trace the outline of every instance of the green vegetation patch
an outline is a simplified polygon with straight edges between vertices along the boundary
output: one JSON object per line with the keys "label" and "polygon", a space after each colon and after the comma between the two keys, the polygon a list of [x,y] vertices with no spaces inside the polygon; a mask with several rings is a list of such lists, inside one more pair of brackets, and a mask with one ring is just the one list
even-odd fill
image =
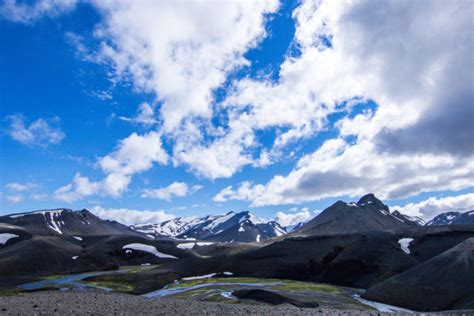
{"label": "green vegetation patch", "polygon": [[171,286],[174,287],[185,287],[204,284],[221,283],[263,283],[261,284],[272,283],[283,282],[283,280],[275,279],[260,279],[256,278],[236,277],[230,278],[208,278],[193,280],[185,281],[181,281],[178,283]]}
{"label": "green vegetation patch", "polygon": [[124,282],[110,281],[98,281],[92,282],[94,281],[88,281],[87,284],[99,287],[107,288],[117,292],[125,293],[129,293],[133,291],[135,287],[131,284],[128,284]]}
{"label": "green vegetation patch", "polygon": [[321,292],[333,294],[339,294],[341,293],[340,289],[336,286],[326,284],[318,283],[303,282],[295,281],[283,281],[283,284],[279,285],[275,285],[275,289],[286,291],[308,291]]}
{"label": "green vegetation patch", "polygon": [[64,274],[58,274],[56,275],[52,275],[41,277],[41,279],[46,280],[53,280],[57,279],[68,276]]}
{"label": "green vegetation patch", "polygon": [[18,288],[0,288],[0,296],[14,296],[22,292],[22,290]]}
{"label": "green vegetation patch", "polygon": [[107,288],[117,292],[126,293],[131,293],[135,290],[136,286],[134,282],[129,278],[125,275],[121,274],[113,274],[109,275],[100,275],[87,278],[81,281],[82,282],[89,285]]}
{"label": "green vegetation patch", "polygon": [[122,266],[121,265],[120,270],[124,270],[128,273],[137,273],[147,271],[157,267],[161,265],[143,265],[145,266],[140,265],[138,266]]}

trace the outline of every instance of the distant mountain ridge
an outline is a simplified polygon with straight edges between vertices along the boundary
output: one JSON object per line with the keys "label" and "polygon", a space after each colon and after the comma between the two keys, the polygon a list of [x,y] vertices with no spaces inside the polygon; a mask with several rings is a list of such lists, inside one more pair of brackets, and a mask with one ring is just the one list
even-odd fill
{"label": "distant mountain ridge", "polygon": [[431,220],[426,223],[426,226],[452,225],[461,225],[474,224],[474,210],[462,213],[460,212],[448,212],[440,214],[435,217]]}
{"label": "distant mountain ridge", "polygon": [[86,209],[75,211],[63,208],[58,209],[40,210],[30,212],[13,214],[0,217],[0,223],[8,224],[20,227],[32,232],[42,234],[89,236],[96,235],[112,235],[121,234],[136,235],[138,234],[127,226],[115,221],[104,220],[98,217]]}
{"label": "distant mountain ridge", "polygon": [[191,239],[222,242],[256,242],[279,236],[286,234],[286,230],[278,223],[274,221],[267,222],[247,211],[237,213],[231,212],[221,215],[210,215],[198,218],[186,218],[180,217],[157,224],[132,225],[131,228],[139,232],[158,237],[173,237],[179,239]]}

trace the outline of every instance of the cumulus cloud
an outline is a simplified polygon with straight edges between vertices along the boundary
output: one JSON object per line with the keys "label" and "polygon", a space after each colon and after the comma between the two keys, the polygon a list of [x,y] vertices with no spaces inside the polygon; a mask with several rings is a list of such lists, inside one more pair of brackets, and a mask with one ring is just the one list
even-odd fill
{"label": "cumulus cloud", "polygon": [[95,215],[103,219],[114,220],[126,225],[130,225],[148,223],[159,223],[168,220],[172,219],[176,216],[169,214],[162,210],[153,211],[147,210],[143,211],[131,209],[123,208],[104,208],[100,206],[94,206],[91,210]]}
{"label": "cumulus cloud", "polygon": [[55,118],[49,121],[41,118],[28,124],[25,123],[25,118],[20,114],[6,116],[6,119],[10,124],[7,132],[12,139],[28,146],[35,146],[46,147],[50,145],[59,144],[64,139],[65,135],[59,127],[54,127],[53,124],[57,124],[60,118]]}
{"label": "cumulus cloud", "polygon": [[229,186],[221,190],[218,194],[214,196],[213,201],[218,203],[223,202],[230,200],[248,200],[250,201],[256,198],[265,188],[261,185],[253,186],[251,182],[246,181],[241,183],[239,187],[234,191],[233,186]]}
{"label": "cumulus cloud", "polygon": [[128,187],[134,174],[149,170],[156,163],[164,165],[168,160],[168,155],[162,147],[161,136],[158,132],[150,132],[141,136],[135,133],[121,140],[114,151],[98,160],[98,164],[106,175],[101,181],[94,182],[76,173],[72,183],[59,188],[55,192],[56,199],[62,200],[68,202],[72,202],[87,196],[95,194],[107,195],[117,197],[121,195]]}
{"label": "cumulus cloud", "polygon": [[9,203],[14,204],[21,202],[24,198],[21,194],[18,194],[14,195],[7,195],[6,198]]}
{"label": "cumulus cloud", "polygon": [[313,216],[310,211],[306,208],[302,209],[300,210],[302,211],[296,212],[287,213],[281,212],[277,212],[275,215],[275,221],[276,221],[280,224],[285,227],[295,225],[301,222],[304,222],[308,220]]}
{"label": "cumulus cloud", "polygon": [[158,123],[158,121],[155,117],[154,108],[149,104],[145,102],[141,104],[140,105],[138,109],[138,113],[136,116],[131,118],[129,117],[120,116],[119,118],[120,120],[136,124],[140,124],[146,127],[150,127]]}
{"label": "cumulus cloud", "polygon": [[391,209],[396,209],[405,214],[412,216],[419,216],[426,220],[429,220],[441,213],[452,211],[464,212],[474,210],[474,193],[464,194],[455,196],[437,197],[431,197],[426,200],[416,203],[410,203],[403,206],[392,206]]}
{"label": "cumulus cloud", "polygon": [[263,14],[273,12],[278,8],[278,1],[208,2],[199,2],[171,3],[156,1],[139,2],[133,1],[96,1],[95,5],[103,12],[105,19],[96,32],[98,38],[103,39],[101,56],[113,63],[118,76],[131,75],[137,88],[147,91],[154,91],[164,103],[161,109],[165,131],[169,132],[176,128],[185,117],[196,115],[206,117],[211,116],[212,90],[220,86],[226,80],[226,73],[249,62],[242,56],[250,47],[254,47],[265,34]]}
{"label": "cumulus cloud", "polygon": [[38,187],[38,185],[31,182],[23,183],[16,182],[12,182],[5,185],[6,188],[11,191],[16,192],[22,192],[30,190],[34,188]]}
{"label": "cumulus cloud", "polygon": [[[240,105],[249,104],[272,107],[276,101],[272,99],[282,89],[281,100],[292,99],[310,95],[309,101],[301,100],[297,104],[314,104],[315,112],[321,107],[323,115],[320,122],[324,123],[327,113],[342,104],[349,108],[359,101],[372,100],[378,105],[374,111],[366,111],[353,117],[347,116],[336,124],[340,136],[326,141],[313,153],[303,156],[289,174],[276,176],[264,185],[245,186],[245,196],[227,187],[225,197],[251,201],[253,206],[295,203],[345,195],[355,196],[375,191],[382,198],[401,198],[428,191],[457,190],[471,186],[474,175],[473,150],[473,106],[472,52],[474,42],[473,33],[464,30],[472,28],[472,4],[465,1],[436,2],[428,1],[388,1],[384,2],[356,1],[350,3],[334,1],[306,1],[293,12],[297,27],[295,41],[301,52],[300,56],[288,58],[281,67],[281,80],[276,84],[248,79],[239,82],[227,103]],[[306,134],[296,125],[288,131],[300,138]],[[284,133],[277,142],[285,143]],[[310,134],[319,129],[309,129]]]}
{"label": "cumulus cloud", "polygon": [[45,16],[54,17],[66,12],[71,11],[75,6],[78,0],[40,0],[36,1],[32,4],[28,4],[23,1],[11,0],[4,0],[2,5],[0,7],[0,17],[16,22],[27,23],[31,23]]}
{"label": "cumulus cloud", "polygon": [[173,163],[187,165],[191,171],[208,178],[230,177],[244,165],[253,164],[260,166],[268,165],[270,161],[265,155],[255,158],[251,154],[254,145],[253,134],[249,128],[237,122],[224,127],[215,126],[212,120],[220,112],[225,110],[215,104],[214,91],[225,83],[228,73],[250,63],[243,55],[250,49],[257,46],[266,35],[265,26],[266,14],[276,12],[279,6],[277,0],[265,1],[207,2],[189,2],[171,5],[164,2],[149,2],[119,1],[114,3],[101,1],[93,2],[103,14],[104,19],[98,27],[95,33],[101,44],[101,48],[97,55],[97,59],[111,64],[118,78],[132,79],[136,89],[155,93],[160,104],[159,111],[162,132],[173,141]]}
{"label": "cumulus cloud", "polygon": [[174,182],[168,186],[158,189],[145,189],[141,196],[147,198],[152,198],[170,201],[173,197],[183,197],[193,193],[201,189],[203,186],[197,185],[190,187],[185,183],[183,182]]}

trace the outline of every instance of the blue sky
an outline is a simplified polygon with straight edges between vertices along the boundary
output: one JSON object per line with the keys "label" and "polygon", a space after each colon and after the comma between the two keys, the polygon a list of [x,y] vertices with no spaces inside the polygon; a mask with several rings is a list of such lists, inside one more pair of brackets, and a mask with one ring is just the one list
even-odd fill
{"label": "blue sky", "polygon": [[[370,191],[409,214],[428,218],[444,210],[467,210],[474,207],[473,124],[472,32],[468,32],[473,6],[464,1],[436,2],[432,1],[380,3],[363,2],[354,4],[278,1],[218,3],[170,3],[120,1],[113,3],[39,0],[31,2],[4,1],[0,8],[0,30],[2,45],[0,52],[0,119],[0,202],[2,214],[45,208],[91,208],[103,216],[127,221],[126,212],[144,211],[157,213],[153,220],[251,209],[256,215],[289,223],[308,218],[338,199],[353,200]],[[426,15],[465,11],[456,22],[449,19],[426,20]],[[389,11],[400,9],[407,13],[395,19]]]}

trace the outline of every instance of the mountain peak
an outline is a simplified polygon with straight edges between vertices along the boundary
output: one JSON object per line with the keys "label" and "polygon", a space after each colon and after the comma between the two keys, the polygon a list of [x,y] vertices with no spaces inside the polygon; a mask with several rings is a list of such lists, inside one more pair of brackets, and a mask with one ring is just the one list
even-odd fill
{"label": "mountain peak", "polygon": [[378,209],[382,209],[388,211],[390,211],[389,210],[388,206],[387,206],[372,193],[370,193],[361,197],[357,203],[358,206],[362,207],[367,206],[371,204],[377,208]]}

